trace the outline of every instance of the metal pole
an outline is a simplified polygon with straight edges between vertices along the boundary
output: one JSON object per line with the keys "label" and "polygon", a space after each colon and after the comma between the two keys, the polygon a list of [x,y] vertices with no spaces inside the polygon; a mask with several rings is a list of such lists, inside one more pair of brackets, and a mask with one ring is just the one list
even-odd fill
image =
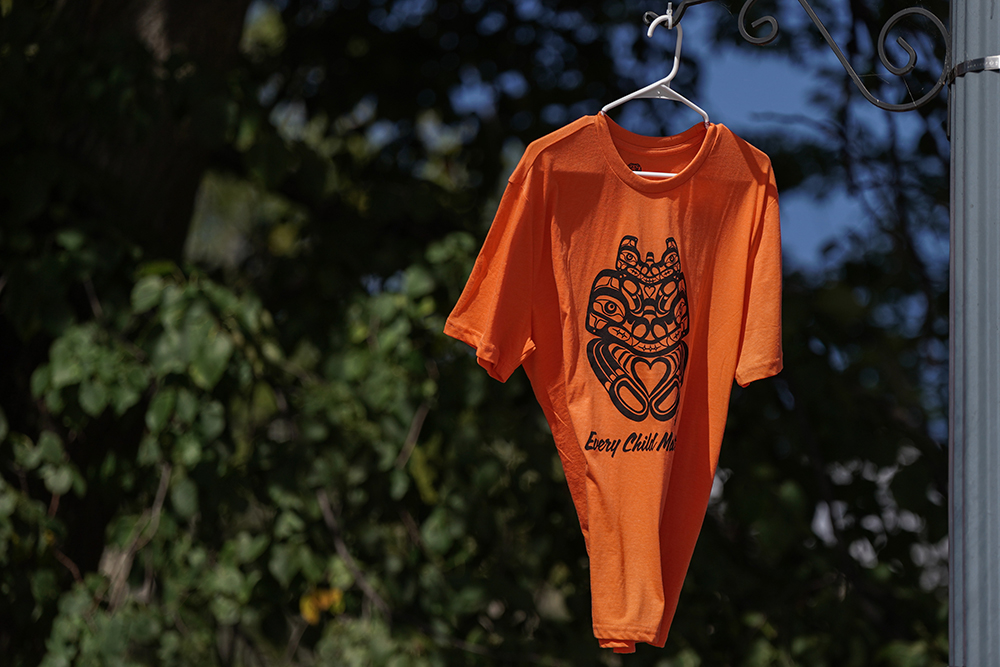
{"label": "metal pole", "polygon": [[950,412],[949,560],[950,664],[955,667],[1000,667],[1000,75],[995,71],[974,71],[967,63],[1000,53],[1000,13],[987,0],[958,0],[950,4],[953,61],[968,68],[953,83],[949,94],[951,135]]}

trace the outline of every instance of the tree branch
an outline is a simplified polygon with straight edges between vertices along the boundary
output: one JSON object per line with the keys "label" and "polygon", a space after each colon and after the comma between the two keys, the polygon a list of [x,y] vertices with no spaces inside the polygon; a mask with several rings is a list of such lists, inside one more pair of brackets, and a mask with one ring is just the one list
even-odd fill
{"label": "tree branch", "polygon": [[417,409],[411,421],[410,427],[402,448],[395,463],[396,469],[402,469],[406,464],[418,440],[421,429],[429,410],[429,404],[425,401]]}
{"label": "tree branch", "polygon": [[103,317],[103,309],[97,296],[92,280],[88,277],[83,280],[83,284],[87,295],[92,312],[97,320],[101,320]]}
{"label": "tree branch", "polygon": [[319,489],[316,493],[317,500],[325,522],[332,535],[336,551],[353,575],[357,584],[362,590],[366,598],[378,608],[387,618],[391,617],[391,611],[388,605],[369,582],[354,560],[341,536],[340,527],[325,490]]}
{"label": "tree branch", "polygon": [[297,618],[292,621],[294,626],[293,631],[286,649],[284,657],[283,664],[290,665],[297,651],[302,637],[308,625],[302,618]]}
{"label": "tree branch", "polygon": [[162,464],[159,486],[151,509],[143,513],[144,522],[141,517],[135,527],[127,549],[117,554],[106,551],[107,558],[111,561],[107,567],[107,574],[110,582],[109,597],[109,606],[113,611],[124,602],[127,590],[127,581],[135,555],[156,535],[167,488],[169,484],[171,469],[170,464]]}
{"label": "tree branch", "polygon": [[74,578],[74,580],[78,583],[82,582],[82,576],[80,571],[76,564],[60,550],[56,548],[53,551],[55,558],[68,569]]}

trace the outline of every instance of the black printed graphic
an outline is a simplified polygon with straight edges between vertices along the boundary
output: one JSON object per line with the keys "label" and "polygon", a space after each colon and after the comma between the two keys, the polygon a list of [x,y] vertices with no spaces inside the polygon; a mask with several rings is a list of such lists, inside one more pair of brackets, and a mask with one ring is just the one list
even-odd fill
{"label": "black printed graphic", "polygon": [[593,371],[608,393],[611,400],[624,416],[640,422],[650,415],[661,422],[671,419],[676,413],[688,355],[687,345],[683,340],[689,329],[687,292],[676,241],[672,238],[666,239],[666,249],[658,262],[651,251],[641,260],[635,236],[624,236],[620,243],[615,269],[605,269],[597,275],[591,291],[585,327],[596,336],[587,346],[588,355]]}
{"label": "black printed graphic", "polygon": [[629,169],[633,170],[634,171],[641,171],[642,169],[639,163],[629,163],[628,165]]}

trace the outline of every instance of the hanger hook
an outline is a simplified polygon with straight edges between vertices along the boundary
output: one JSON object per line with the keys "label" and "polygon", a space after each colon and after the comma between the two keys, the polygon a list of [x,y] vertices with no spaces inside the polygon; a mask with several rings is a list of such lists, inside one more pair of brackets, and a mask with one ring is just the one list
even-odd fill
{"label": "hanger hook", "polygon": [[649,26],[647,33],[647,37],[651,38],[654,30],[659,25],[665,23],[668,30],[679,26],[674,24],[673,17],[673,3],[669,2],[665,15],[657,15],[653,12],[647,12],[644,16],[644,20]]}
{"label": "hanger hook", "polygon": [[[687,8],[690,6],[701,4],[709,0],[681,0],[673,14],[673,20],[669,27],[674,27],[679,24]],[[656,12],[649,11],[644,13],[643,19],[646,25],[648,25],[659,16]]]}

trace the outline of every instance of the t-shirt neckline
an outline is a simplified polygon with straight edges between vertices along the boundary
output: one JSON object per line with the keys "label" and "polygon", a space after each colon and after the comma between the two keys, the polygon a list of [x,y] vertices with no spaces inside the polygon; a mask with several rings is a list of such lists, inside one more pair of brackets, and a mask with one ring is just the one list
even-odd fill
{"label": "t-shirt neckline", "polygon": [[[594,115],[594,124],[607,161],[610,167],[624,183],[635,190],[647,193],[656,193],[668,191],[687,181],[696,173],[712,150],[716,142],[719,125],[712,123],[707,124],[700,123],[679,134],[665,137],[644,136],[634,133],[620,126],[602,111]],[[687,147],[701,143],[698,152],[676,176],[665,178],[649,178],[638,175],[623,160],[616,147],[615,140],[624,144],[628,144],[635,150],[665,149]]]}

